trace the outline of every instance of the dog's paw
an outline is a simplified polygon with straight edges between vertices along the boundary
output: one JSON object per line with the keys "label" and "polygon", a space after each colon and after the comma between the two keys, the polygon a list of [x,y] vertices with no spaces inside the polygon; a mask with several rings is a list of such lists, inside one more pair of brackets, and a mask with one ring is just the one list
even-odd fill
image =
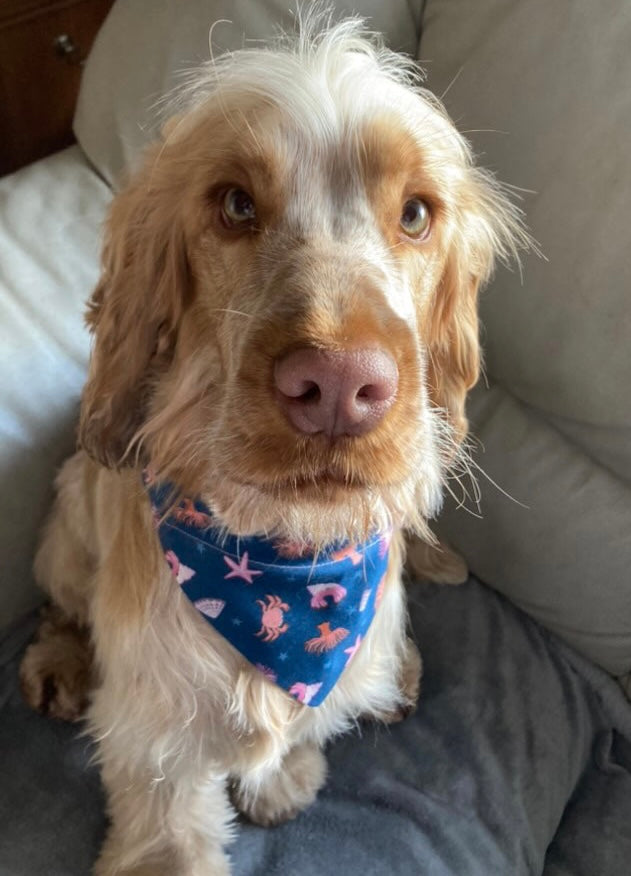
{"label": "dog's paw", "polygon": [[400,700],[396,707],[390,711],[381,713],[376,716],[377,720],[390,724],[401,722],[414,713],[416,710],[420,693],[420,686],[422,674],[422,659],[417,647],[411,639],[407,638],[405,651],[400,670],[399,681],[401,696]]}
{"label": "dog's paw", "polygon": [[284,760],[280,770],[254,789],[245,781],[240,782],[233,788],[233,801],[236,808],[252,822],[261,826],[268,827],[280,824],[293,818],[314,802],[319,790],[325,782],[327,771],[326,759],[320,749],[312,745],[303,745],[291,750]]}
{"label": "dog's paw", "polygon": [[69,622],[59,622],[52,611],[43,622],[36,641],[27,648],[20,667],[19,674],[23,697],[32,708],[47,716],[70,721],[80,720],[87,706],[90,687],[91,665],[91,652],[87,633]]}
{"label": "dog's paw", "polygon": [[435,545],[431,545],[415,536],[408,536],[407,540],[406,567],[410,575],[415,578],[443,584],[458,585],[466,582],[468,575],[468,568],[463,558],[452,549],[446,542],[440,541]]}

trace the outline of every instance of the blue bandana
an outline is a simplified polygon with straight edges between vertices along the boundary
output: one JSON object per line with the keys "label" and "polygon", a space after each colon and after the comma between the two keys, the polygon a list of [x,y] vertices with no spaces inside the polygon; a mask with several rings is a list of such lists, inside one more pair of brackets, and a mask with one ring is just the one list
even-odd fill
{"label": "blue bandana", "polygon": [[316,706],[322,703],[358,650],[374,617],[381,595],[388,560],[389,534],[381,535],[362,545],[336,545],[314,557],[305,555],[297,546],[253,537],[242,538],[226,535],[214,526],[210,510],[200,502],[183,498],[164,518],[163,511],[169,509],[169,485],[149,485],[148,490],[152,502],[157,529],[165,557],[181,589],[203,617],[259,671],[305,705]]}

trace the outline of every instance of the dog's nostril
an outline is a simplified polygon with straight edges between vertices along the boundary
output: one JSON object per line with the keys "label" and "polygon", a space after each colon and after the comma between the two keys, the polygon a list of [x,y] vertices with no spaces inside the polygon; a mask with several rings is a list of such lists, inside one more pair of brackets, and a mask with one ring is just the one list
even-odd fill
{"label": "dog's nostril", "polygon": [[313,382],[301,395],[297,397],[297,400],[308,403],[311,402],[315,402],[319,401],[321,397],[321,393],[320,388],[317,383]]}

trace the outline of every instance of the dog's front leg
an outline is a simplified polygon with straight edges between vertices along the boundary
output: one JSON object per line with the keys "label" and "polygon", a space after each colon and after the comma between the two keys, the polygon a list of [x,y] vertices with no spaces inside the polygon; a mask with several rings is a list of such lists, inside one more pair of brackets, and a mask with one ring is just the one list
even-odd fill
{"label": "dog's front leg", "polygon": [[134,767],[110,764],[105,759],[102,776],[108,797],[110,828],[95,868],[95,876],[229,876],[230,868],[222,847],[231,840],[230,824],[234,813],[227,797],[225,776],[195,777],[180,769],[176,780],[169,777],[153,778]]}
{"label": "dog's front leg", "polygon": [[304,743],[293,748],[287,753],[279,767],[253,771],[242,775],[235,784],[233,792],[233,800],[238,809],[253,822],[262,826],[272,826],[291,819],[314,802],[319,790],[325,782],[327,770],[326,759],[319,747],[311,743]]}

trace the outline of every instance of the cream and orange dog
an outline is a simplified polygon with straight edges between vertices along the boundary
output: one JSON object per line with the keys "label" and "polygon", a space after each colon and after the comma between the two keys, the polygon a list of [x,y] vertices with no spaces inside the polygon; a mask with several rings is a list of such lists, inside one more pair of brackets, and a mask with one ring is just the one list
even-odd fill
{"label": "cream and orange dog", "polygon": [[[479,371],[477,294],[498,257],[507,258],[528,242],[518,214],[491,176],[474,166],[468,146],[408,63],[365,36],[355,20],[272,45],[269,49],[240,50],[204,68],[138,173],[115,199],[109,217],[101,278],[89,304],[88,323],[96,338],[81,411],[80,450],[59,475],[57,500],[36,560],[36,574],[54,604],[22,666],[23,687],[32,704],[62,717],[77,717],[90,687],[88,721],[97,743],[111,822],[97,874],[227,875],[233,804],[256,822],[272,825],[311,804],[326,776],[323,744],[364,715],[389,720],[415,704],[420,668],[418,653],[406,635],[406,605],[401,582],[404,527],[430,540],[427,522],[439,508],[442,488],[466,435],[465,398]],[[254,538],[293,557],[325,555],[332,544],[352,566],[374,534],[391,533],[390,552],[370,624],[354,637],[346,627],[322,623],[304,648],[312,661],[345,653],[343,670],[319,706],[308,702],[322,682],[305,677],[284,690],[267,664],[255,666],[213,624],[227,599],[195,600],[183,587],[196,572],[159,541],[165,517],[140,475],[147,467],[167,490],[184,524],[217,530],[220,539]],[[267,591],[257,601],[256,647],[273,649],[301,619],[292,617],[293,598]],[[244,592],[264,573],[244,554],[225,558],[223,581]],[[335,611],[349,589],[333,581],[312,596],[311,611]],[[366,608],[369,587],[354,611]]]}

